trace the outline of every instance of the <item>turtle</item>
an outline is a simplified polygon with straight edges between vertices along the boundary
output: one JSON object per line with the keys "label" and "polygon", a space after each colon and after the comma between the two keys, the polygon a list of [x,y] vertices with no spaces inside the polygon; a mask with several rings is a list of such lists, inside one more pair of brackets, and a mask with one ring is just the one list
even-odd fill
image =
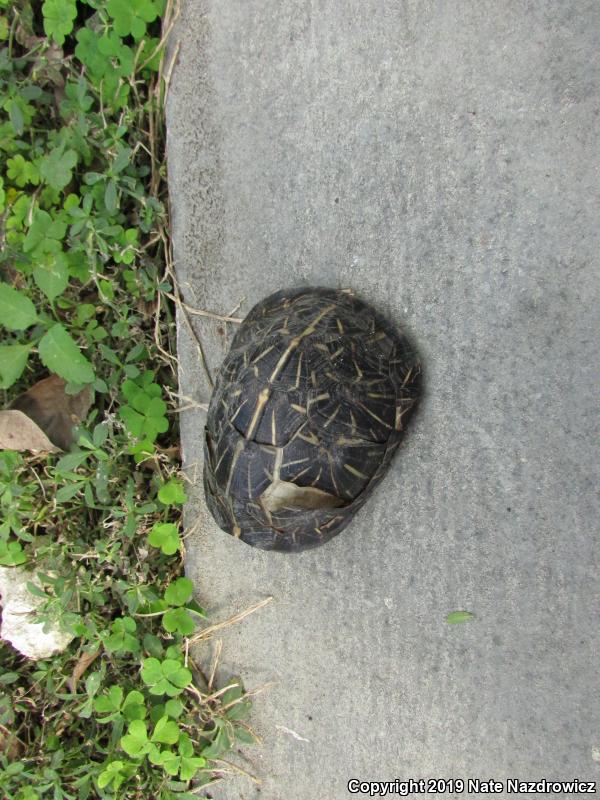
{"label": "turtle", "polygon": [[420,396],[421,368],[419,358],[405,335],[395,330],[380,313],[350,290],[321,287],[306,287],[277,291],[256,304],[239,327],[217,375],[206,418],[204,442],[204,491],[207,505],[219,528],[248,544],[266,550],[297,552],[321,545],[340,533],[364,504],[386,472]]}

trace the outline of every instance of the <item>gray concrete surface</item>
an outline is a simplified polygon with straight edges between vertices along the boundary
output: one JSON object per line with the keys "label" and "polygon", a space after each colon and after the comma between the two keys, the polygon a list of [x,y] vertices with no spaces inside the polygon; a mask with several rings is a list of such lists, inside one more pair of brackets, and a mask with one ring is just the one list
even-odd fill
{"label": "gray concrete surface", "polygon": [[[213,797],[229,800],[344,800],[348,779],[381,780],[436,777],[600,780],[594,749],[600,747],[598,482],[599,245],[600,4],[595,1],[532,2],[339,0],[228,0],[222,3],[184,0],[175,40],[180,42],[168,105],[170,178],[177,274],[188,304],[227,314],[243,297],[242,317],[256,300],[281,287],[305,284],[350,286],[407,329],[420,349],[426,369],[426,396],[406,442],[376,495],[345,532],[321,549],[295,556],[258,552],[220,532],[205,514],[201,485],[203,411],[196,406],[181,415],[185,463],[194,487],[187,511],[187,567],[213,620],[224,618],[271,594],[275,602],[223,635],[222,676],[239,672],[250,688],[273,681],[273,687],[257,697],[252,722],[265,741],[236,760],[263,781],[261,787],[237,778],[214,788]],[[198,405],[210,396],[195,344],[180,316],[181,394]],[[226,351],[234,325],[192,317],[213,371]],[[477,621],[457,627],[444,624],[445,614],[458,608],[474,611]]]}

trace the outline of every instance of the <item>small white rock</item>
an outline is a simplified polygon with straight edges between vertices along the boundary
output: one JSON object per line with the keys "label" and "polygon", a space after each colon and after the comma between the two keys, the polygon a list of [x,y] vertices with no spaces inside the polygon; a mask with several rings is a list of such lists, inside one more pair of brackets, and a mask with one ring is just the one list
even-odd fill
{"label": "small white rock", "polygon": [[33,595],[28,591],[27,583],[31,582],[41,587],[40,583],[34,574],[20,567],[0,567],[0,596],[2,608],[2,624],[0,628],[0,638],[8,642],[24,656],[34,659],[43,659],[63,651],[74,638],[72,634],[61,631],[51,626],[47,632],[43,630],[44,624],[36,621],[36,609],[46,601]]}

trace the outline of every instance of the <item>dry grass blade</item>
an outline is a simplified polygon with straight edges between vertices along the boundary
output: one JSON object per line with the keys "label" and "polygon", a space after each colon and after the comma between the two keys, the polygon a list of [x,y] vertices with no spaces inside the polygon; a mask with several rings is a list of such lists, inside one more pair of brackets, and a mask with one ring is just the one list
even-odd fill
{"label": "dry grass blade", "polygon": [[191,644],[206,639],[216,631],[237,623],[241,621],[251,614],[267,605],[274,600],[273,596],[269,596],[261,601],[249,607],[243,611],[219,623],[209,626],[189,639]]}
{"label": "dry grass blade", "polygon": [[189,409],[198,408],[204,411],[208,411],[208,404],[198,402],[189,396],[178,393],[171,390],[167,387],[164,388],[173,404],[179,401],[185,401],[185,404],[181,404],[167,412],[168,413],[176,414]]}
{"label": "dry grass blade", "polygon": [[[180,4],[172,2],[172,0],[168,0],[163,16],[163,32],[160,40],[156,46],[147,58],[138,68],[141,72],[158,53],[164,54],[166,42],[179,15],[180,11]],[[161,69],[164,57],[161,57]]]}
{"label": "dry grass blade", "polygon": [[[214,779],[209,782],[195,788],[189,790],[189,794],[195,795],[199,795],[201,794],[205,796],[207,789],[217,784],[222,782],[222,778],[219,777]],[[204,773],[209,773],[214,775],[214,771],[209,768],[204,769],[200,769],[197,774]]]}
{"label": "dry grass blade", "polygon": [[211,759],[214,763],[226,765],[227,769],[226,771],[232,771],[245,776],[258,786],[262,785],[262,781],[251,773],[247,771],[235,764],[224,759]]}
{"label": "dry grass blade", "polygon": [[211,694],[204,696],[204,701],[208,703],[215,700],[219,698],[223,695],[228,691],[232,689],[240,687],[239,681],[235,681],[224,686],[218,690]]}
{"label": "dry grass blade", "polygon": [[201,691],[192,683],[188,685],[185,689],[185,691],[194,696],[200,705],[204,704],[205,699]]}
{"label": "dry grass blade", "polygon": [[83,652],[77,662],[74,668],[71,676],[68,680],[68,684],[70,689],[73,694],[76,692],[77,685],[79,680],[93,662],[97,659],[100,654],[100,647],[98,649],[92,652]]}
{"label": "dry grass blade", "polygon": [[[275,682],[268,682],[254,689],[247,691],[240,697],[221,707],[222,712],[226,711],[232,707],[246,701],[248,698],[253,697],[269,689],[275,685]],[[233,684],[232,686],[226,688],[232,688],[240,684]]]}
{"label": "dry grass blade", "polygon": [[232,316],[240,309],[246,298],[244,296],[229,313],[229,316]]}
{"label": "dry grass blade", "polygon": [[198,409],[204,412],[208,412],[209,404],[193,402],[186,405],[173,409],[171,413],[175,414],[182,413],[194,409]]}
{"label": "dry grass blade", "polygon": [[175,367],[177,366],[178,362],[177,358],[163,348],[161,344],[160,328],[161,320],[161,295],[159,292],[157,295],[154,330],[154,337],[156,346],[158,350],[167,361],[174,374],[175,374]]}
{"label": "dry grass blade", "polygon": [[181,42],[178,40],[175,45],[173,53],[166,71],[162,76],[163,86],[163,103],[166,102],[170,84],[172,72],[177,60]]}
{"label": "dry grass blade", "polygon": [[276,729],[288,734],[298,741],[310,742],[310,740],[302,736],[293,730],[283,725],[275,725]]}
{"label": "dry grass blade", "polygon": [[169,264],[165,274],[169,273],[174,285],[175,293],[173,299],[175,303],[196,346],[200,362],[206,376],[210,389],[214,388],[214,383],[209,369],[201,342],[192,325],[184,304],[180,297],[180,292],[173,272]]}
{"label": "dry grass blade", "polygon": [[211,669],[208,681],[208,691],[211,692],[214,682],[216,673],[220,659],[222,651],[222,640],[218,639],[216,643],[211,666]]}
{"label": "dry grass blade", "polygon": [[180,303],[189,314],[210,318],[218,321],[229,322],[237,324],[241,324],[244,320],[242,318],[219,314],[205,310],[199,309],[192,307],[170,294],[165,293],[167,297],[168,297],[176,303]]}

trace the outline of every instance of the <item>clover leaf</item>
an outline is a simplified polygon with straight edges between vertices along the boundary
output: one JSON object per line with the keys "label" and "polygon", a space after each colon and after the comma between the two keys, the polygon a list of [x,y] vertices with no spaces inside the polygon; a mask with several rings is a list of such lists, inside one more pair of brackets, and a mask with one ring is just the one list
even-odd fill
{"label": "clover leaf", "polygon": [[141,756],[147,753],[152,747],[151,743],[148,739],[146,722],[139,720],[133,720],[129,725],[127,734],[121,738],[120,743],[123,750],[132,757]]}
{"label": "clover leaf", "polygon": [[194,749],[193,744],[188,734],[183,732],[180,737],[178,745],[178,749],[181,757],[179,775],[182,781],[191,780],[194,776],[198,769],[203,768],[206,764],[206,759],[198,756],[194,756]]}
{"label": "clover leaf", "polygon": [[106,7],[109,14],[113,19],[116,33],[121,37],[131,34],[135,39],[139,39],[143,37],[146,31],[146,24],[155,20],[158,14],[158,12],[152,0],[109,0]]}
{"label": "clover leaf", "polygon": [[112,633],[105,639],[104,643],[105,647],[108,652],[137,653],[140,649],[140,642],[134,634],[137,628],[135,620],[130,617],[122,617],[114,620],[111,626]]}
{"label": "clover leaf", "polygon": [[119,63],[117,73],[123,77],[132,74],[134,65],[134,51],[128,46],[123,44],[122,40],[116,32],[113,31],[106,34],[98,40],[97,46],[100,53],[108,58],[116,58]]}
{"label": "clover leaf", "polygon": [[198,770],[206,765],[206,759],[199,756],[194,756],[194,747],[192,741],[186,732],[180,732],[178,728],[179,741],[178,739],[178,755],[170,750],[165,750],[159,751],[157,747],[154,751],[150,751],[148,756],[151,763],[162,766],[167,775],[176,776],[179,772],[179,776],[182,781],[188,781],[192,779]]}
{"label": "clover leaf", "polygon": [[180,716],[183,711],[183,705],[180,700],[175,699],[171,699],[166,702],[164,706],[164,710],[166,714],[174,719],[176,719]]}
{"label": "clover leaf", "polygon": [[107,787],[112,782],[114,790],[117,791],[124,781],[133,775],[137,765],[130,763],[126,764],[120,760],[116,760],[107,764],[105,768],[98,776],[98,786],[102,789]]}
{"label": "clover leaf", "polygon": [[166,716],[163,716],[157,723],[153,732],[151,739],[154,742],[166,744],[176,744],[179,738],[180,732],[177,723],[171,720]]}
{"label": "clover leaf", "polygon": [[182,482],[176,479],[171,479],[158,490],[158,498],[164,505],[172,505],[184,503],[187,499]]}
{"label": "clover leaf", "polygon": [[167,555],[172,555],[178,550],[180,542],[178,529],[176,525],[172,523],[155,523],[152,528],[148,537],[148,542],[153,546],[159,548]]}
{"label": "clover leaf", "polygon": [[9,542],[7,543],[0,538],[0,565],[7,566],[16,566],[27,562],[27,558],[20,542],[16,541]]}
{"label": "clover leaf", "polygon": [[119,409],[119,415],[129,433],[136,439],[144,439],[152,443],[159,433],[165,432],[168,428],[168,422],[165,415],[166,405],[161,398],[162,389],[159,385],[153,382],[153,372],[147,372],[135,380],[127,379],[122,386],[122,392],[128,402]]}
{"label": "clover leaf", "polygon": [[191,580],[185,577],[177,578],[177,579],[168,586],[165,592],[164,597],[165,601],[170,605],[177,606],[183,606],[193,593],[193,584]]}
{"label": "clover leaf", "polygon": [[194,632],[196,627],[193,619],[189,613],[183,608],[169,609],[163,616],[162,621],[163,626],[169,633],[178,632],[187,637]]}
{"label": "clover leaf", "polygon": [[143,694],[136,690],[131,690],[124,699],[121,711],[127,720],[143,719],[146,715],[147,711]]}
{"label": "clover leaf", "polygon": [[42,7],[42,11],[44,18],[44,30],[47,35],[52,37],[59,46],[63,44],[66,36],[73,30],[73,22],[77,14],[76,4],[75,0],[45,0]]}
{"label": "clover leaf", "polygon": [[115,714],[119,712],[123,699],[123,689],[117,685],[112,685],[108,691],[94,700],[94,710],[99,713],[109,715],[108,717],[98,718],[97,722],[107,722],[114,719]]}
{"label": "clover leaf", "polygon": [[18,154],[7,160],[7,175],[17,187],[23,187],[28,183],[34,185],[38,185],[40,177],[38,169],[32,162],[26,161],[22,154]]}
{"label": "clover leaf", "polygon": [[179,695],[184,688],[191,683],[192,673],[177,660],[168,658],[161,662],[155,658],[143,659],[141,674],[142,679],[149,688],[150,694],[157,695],[166,695],[173,697]]}
{"label": "clover leaf", "polygon": [[[163,616],[162,622],[164,629],[171,633],[178,632],[185,636],[194,632],[196,626],[192,617],[187,610],[181,607],[188,602],[193,592],[193,585],[192,581],[183,577],[177,579],[167,587],[164,596],[164,601],[170,605],[176,607],[168,610]],[[194,602],[193,606],[198,606]]]}
{"label": "clover leaf", "polygon": [[176,776],[180,765],[180,757],[169,750],[165,750],[161,751],[156,748],[149,753],[149,759],[153,764],[161,766],[168,775],[172,776]]}
{"label": "clover leaf", "polygon": [[68,150],[63,153],[63,147],[59,147],[53,149],[49,154],[43,157],[40,163],[40,174],[44,181],[52,188],[58,191],[62,190],[71,180],[72,176],[72,172],[77,162],[77,153],[73,150]]}
{"label": "clover leaf", "polygon": [[95,78],[102,78],[110,68],[111,64],[109,58],[100,52],[98,45],[99,41],[98,37],[93,31],[88,28],[81,28],[77,32],[75,37],[78,43],[75,49],[75,55],[87,68]]}
{"label": "clover leaf", "polygon": [[36,209],[33,214],[32,222],[24,241],[23,248],[24,252],[31,252],[34,257],[53,250],[57,242],[61,242],[65,235],[67,227],[65,223],[57,219],[53,220],[49,213],[40,209]]}

